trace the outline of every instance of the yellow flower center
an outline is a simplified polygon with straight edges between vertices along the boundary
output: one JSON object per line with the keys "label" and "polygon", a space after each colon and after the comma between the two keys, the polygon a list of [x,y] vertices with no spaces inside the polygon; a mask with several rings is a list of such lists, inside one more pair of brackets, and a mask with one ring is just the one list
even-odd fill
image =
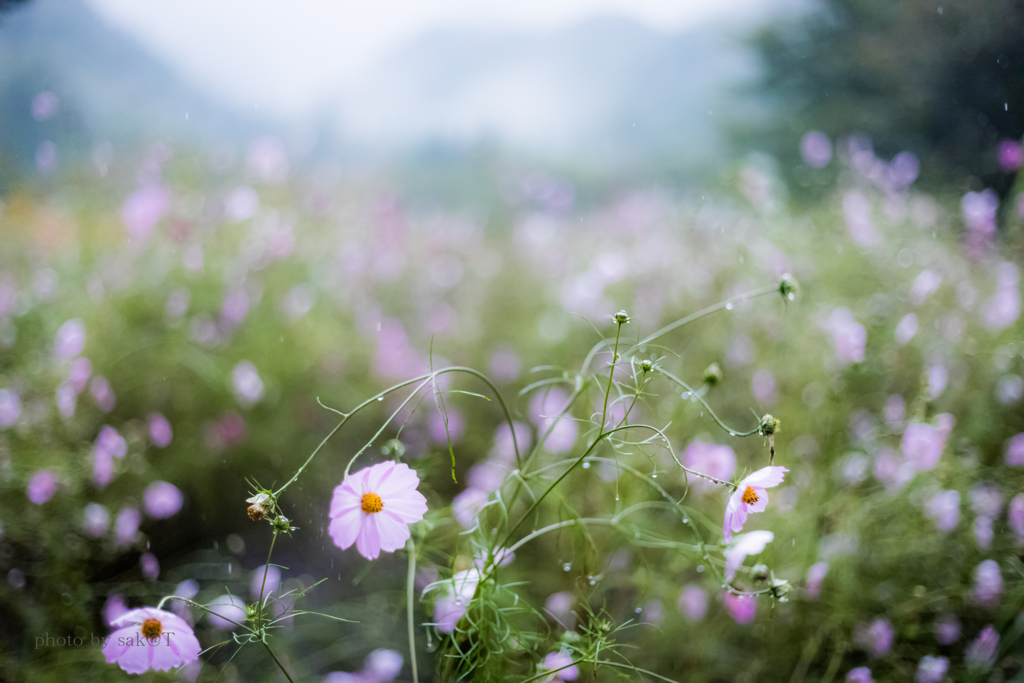
{"label": "yellow flower center", "polygon": [[[754,504],[758,502],[759,498],[754,488],[749,485],[744,492],[742,496],[742,502],[748,504]],[[365,508],[365,501],[364,503],[364,510]]]}
{"label": "yellow flower center", "polygon": [[379,513],[383,508],[383,502],[380,496],[374,493],[367,493],[362,497],[361,506],[363,511],[367,513]]}
{"label": "yellow flower center", "polygon": [[142,636],[148,640],[160,638],[162,631],[162,625],[159,620],[150,618],[144,621],[142,625],[141,632]]}

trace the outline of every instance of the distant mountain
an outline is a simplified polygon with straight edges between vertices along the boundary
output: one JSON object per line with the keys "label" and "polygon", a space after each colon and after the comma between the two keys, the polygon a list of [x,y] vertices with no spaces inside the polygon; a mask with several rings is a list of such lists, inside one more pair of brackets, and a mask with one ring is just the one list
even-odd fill
{"label": "distant mountain", "polygon": [[422,36],[378,64],[338,97],[340,136],[356,148],[402,148],[433,141],[460,143],[488,139],[549,158],[563,156],[594,163],[671,163],[697,167],[722,155],[725,142],[723,127],[755,106],[737,94],[740,85],[757,75],[757,62],[741,41],[743,26],[708,26],[675,34],[659,33],[624,18],[602,17],[562,30],[541,35],[493,31],[439,31]]}
{"label": "distant mountain", "polygon": [[188,84],[136,42],[103,22],[80,0],[35,0],[21,5],[9,5],[0,15],[0,183],[34,169],[41,146],[51,141],[61,161],[91,153],[96,143],[107,142],[116,150],[136,147],[161,138],[196,142],[246,142],[267,124],[229,109]]}

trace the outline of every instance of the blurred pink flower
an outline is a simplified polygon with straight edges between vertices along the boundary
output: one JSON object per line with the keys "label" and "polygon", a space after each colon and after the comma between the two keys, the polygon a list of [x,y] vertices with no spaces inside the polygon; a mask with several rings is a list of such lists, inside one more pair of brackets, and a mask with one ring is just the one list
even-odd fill
{"label": "blurred pink flower", "polygon": [[79,393],[85,390],[89,379],[92,373],[91,363],[88,358],[78,357],[72,361],[69,369],[68,378],[68,382],[73,388],[75,392]]}
{"label": "blurred pink flower", "polygon": [[991,189],[987,189],[981,192],[969,192],[964,195],[961,202],[962,213],[967,228],[966,247],[969,253],[975,256],[979,255],[992,243],[996,230],[996,218],[999,202],[997,194]]}
{"label": "blurred pink flower", "polygon": [[568,653],[554,652],[550,652],[544,659],[539,668],[538,674],[547,671],[552,672],[542,680],[549,682],[556,681],[575,681],[579,676],[579,670],[577,666],[572,664],[573,659]]}
{"label": "blurred pink flower", "polygon": [[998,163],[1003,171],[1009,173],[1018,170],[1024,162],[1024,148],[1019,140],[1004,140],[999,143],[997,154]]}
{"label": "blurred pink flower", "polygon": [[895,340],[898,345],[906,345],[916,334],[918,330],[918,322],[917,317],[913,312],[903,317],[896,326],[895,333]]}
{"label": "blurred pink flower", "polygon": [[123,458],[127,453],[127,441],[120,435],[116,429],[108,425],[104,425],[101,429],[94,444],[94,450],[102,450],[107,452],[114,457]]}
{"label": "blurred pink flower", "polygon": [[114,593],[108,596],[102,609],[102,615],[107,626],[112,626],[115,621],[124,615],[129,611],[123,597],[119,594]]}
{"label": "blurred pink flower", "polygon": [[149,414],[147,419],[148,423],[151,442],[158,448],[164,448],[171,443],[173,435],[172,427],[166,417],[159,413],[154,412]]}
{"label": "blurred pink flower", "polygon": [[417,489],[420,480],[416,472],[403,463],[389,461],[365,468],[346,478],[334,491],[329,512],[330,522],[328,531],[337,546],[344,550],[355,543],[359,552],[368,559],[377,559],[381,550],[392,552],[401,548],[410,537],[408,526],[422,519],[427,509],[426,499]]}
{"label": "blurred pink flower", "polygon": [[993,519],[989,517],[980,516],[975,519],[973,529],[977,544],[980,549],[985,550],[990,548],[994,536]]}
{"label": "blurred pink flower", "polygon": [[469,528],[473,526],[478,515],[488,500],[489,495],[487,491],[471,487],[466,489],[454,497],[452,503],[452,513],[456,520],[465,528]]}
{"label": "blurred pink flower", "polygon": [[568,591],[561,591],[549,595],[545,601],[545,611],[566,628],[570,630],[574,628],[575,624],[575,617],[572,610],[576,600],[574,595]]}
{"label": "blurred pink flower", "polygon": [[949,645],[955,642],[959,639],[961,626],[957,617],[953,614],[944,614],[938,616],[935,621],[934,628],[937,643],[941,645]]}
{"label": "blurred pink flower", "polygon": [[212,600],[207,607],[211,610],[207,614],[209,622],[217,629],[232,630],[238,628],[245,623],[245,602],[239,597],[228,593]]}
{"label": "blurred pink flower", "polygon": [[815,168],[822,168],[828,164],[832,155],[832,147],[829,138],[824,133],[814,130],[806,133],[801,139],[800,148],[801,155],[805,163]]}
{"label": "blurred pink flower", "polygon": [[109,451],[94,448],[93,453],[93,482],[97,487],[102,488],[109,484],[113,477],[113,457]]}
{"label": "blurred pink flower", "polygon": [[689,621],[701,621],[707,612],[708,600],[706,592],[698,586],[690,584],[683,588],[680,594],[679,601],[679,612]]}
{"label": "blurred pink flower", "polygon": [[905,402],[902,396],[898,394],[893,394],[888,397],[884,409],[884,417],[886,424],[892,427],[897,427],[901,425],[905,416]]}
{"label": "blurred pink flower", "polygon": [[403,657],[399,652],[389,649],[376,649],[367,656],[364,664],[363,675],[368,679],[368,683],[384,682],[394,680],[401,671],[404,661]]}
{"label": "blurred pink flower", "polygon": [[880,240],[879,236],[872,219],[870,201],[862,194],[852,190],[844,195],[842,203],[844,216],[849,234],[855,243],[862,246],[871,246],[877,244]]}
{"label": "blurred pink flower", "polygon": [[862,626],[855,630],[855,639],[861,646],[866,648],[873,657],[881,657],[891,650],[894,639],[894,630],[890,622],[882,617],[871,621],[870,625]]}
{"label": "blurred pink flower", "polygon": [[114,629],[102,650],[107,663],[115,663],[127,673],[140,674],[148,670],[166,671],[183,666],[197,659],[201,651],[201,647],[192,630],[186,622],[172,613],[154,608],[143,608],[130,611],[111,623]]}
{"label": "blurred pink flower", "polygon": [[984,325],[991,331],[999,331],[1009,326],[1019,318],[1020,312],[1019,275],[1018,267],[1014,263],[1005,262],[999,265],[997,273],[997,285],[995,295],[987,302],[984,314]]}
{"label": "blurred pink flower", "polygon": [[59,328],[55,339],[53,352],[58,361],[65,361],[73,359],[80,355],[84,349],[86,337],[84,325],[82,321],[76,318],[67,321]]}
{"label": "blurred pink flower", "polygon": [[183,504],[183,496],[180,490],[174,485],[164,481],[155,481],[145,489],[144,500],[146,511],[152,517],[159,519],[171,517],[179,511]]}
{"label": "blurred pink flower", "polygon": [[258,600],[262,592],[264,598],[278,590],[281,582],[281,573],[279,568],[275,565],[266,565],[255,568],[252,573],[252,577],[250,583],[250,592],[254,600]]}
{"label": "blurred pink flower", "polygon": [[856,322],[850,309],[843,306],[834,310],[828,317],[825,327],[832,335],[837,360],[844,364],[864,361],[865,356],[866,332],[864,327]]}
{"label": "blurred pink flower", "polygon": [[933,520],[940,531],[949,532],[956,528],[959,520],[960,510],[959,511],[960,495],[957,490],[948,490],[937,493],[927,502],[925,510],[926,516]]}
{"label": "blurred pink flower", "polygon": [[761,469],[749,475],[739,482],[736,489],[730,497],[726,508],[723,527],[725,540],[729,541],[733,532],[741,531],[749,513],[757,513],[762,512],[766,509],[768,502],[766,488],[778,486],[783,480],[784,476],[788,469],[780,466],[770,466]]}
{"label": "blurred pink flower", "polygon": [[5,389],[0,389],[0,429],[6,429],[15,425],[20,417],[21,413],[21,405],[19,397],[13,390]]}
{"label": "blurred pink flower", "polygon": [[[522,457],[526,456],[528,450],[532,444],[532,433],[527,425],[514,421],[512,429],[507,422],[503,422],[498,427],[495,432],[493,445],[489,453],[490,457],[502,462],[509,463],[515,461],[516,446],[518,446],[519,452]],[[513,441],[513,428],[515,437]]]}
{"label": "blurred pink flower", "polygon": [[819,597],[822,583],[828,572],[829,567],[829,563],[825,561],[821,561],[812,565],[808,568],[805,586],[805,594],[807,598],[815,599]]}
{"label": "blurred pink flower", "polygon": [[762,368],[756,371],[753,376],[751,384],[753,393],[756,400],[763,405],[770,405],[774,404],[777,398],[776,382],[774,374],[770,370]]}
{"label": "blurred pink flower", "polygon": [[920,660],[915,679],[916,683],[941,683],[948,670],[949,662],[946,657],[935,657],[926,655]]}
{"label": "blurred pink flower", "polygon": [[988,670],[995,664],[1000,638],[998,633],[992,625],[987,625],[976,639],[965,649],[965,661],[969,669],[977,669]]}
{"label": "blurred pink flower", "polygon": [[858,667],[849,671],[845,679],[846,683],[873,683],[871,671],[868,667]]}
{"label": "blurred pink flower", "polygon": [[991,608],[997,607],[1003,588],[1003,582],[999,565],[995,560],[985,560],[975,568],[974,575],[973,601],[978,605]]}
{"label": "blurred pink flower", "polygon": [[936,416],[934,425],[926,423],[910,423],[905,429],[901,443],[901,449],[906,460],[912,463],[918,471],[928,471],[935,467],[944,449],[948,437],[955,421],[951,414],[941,414]]}
{"label": "blurred pink flower", "polygon": [[84,514],[83,529],[85,534],[92,538],[99,538],[105,535],[109,527],[110,517],[108,510],[102,505],[97,503],[90,503],[85,507]]}
{"label": "blurred pink flower", "polygon": [[1024,544],[1024,492],[1015,496],[1011,501],[1008,507],[1008,521],[1010,529],[1018,538],[1018,544]]}
{"label": "blurred pink flower", "polygon": [[287,178],[289,170],[289,159],[283,143],[279,139],[272,137],[262,137],[252,142],[249,147],[247,155],[246,164],[248,173],[256,179],[263,182],[275,184],[283,182]]}
{"label": "blurred pink flower", "polygon": [[460,411],[450,406],[445,409],[447,417],[447,431],[444,415],[437,411],[432,412],[428,421],[428,430],[432,443],[439,445],[447,445],[449,435],[453,444],[460,443],[465,431],[465,419]]}
{"label": "blurred pink flower", "polygon": [[253,217],[256,213],[259,207],[259,198],[255,190],[247,186],[243,186],[235,189],[226,196],[224,202],[224,210],[226,218],[233,223],[238,223]]}
{"label": "blurred pink flower", "polygon": [[124,203],[122,207],[122,221],[131,239],[138,241],[145,241],[151,234],[156,225],[168,210],[170,201],[167,190],[157,185],[147,185],[136,190]]}
{"label": "blurred pink flower", "polygon": [[934,271],[925,269],[915,279],[912,285],[910,293],[910,301],[916,306],[920,305],[933,293],[938,289],[941,284],[942,280],[941,276]]}
{"label": "blurred pink flower", "polygon": [[502,465],[492,460],[486,460],[472,466],[468,471],[466,475],[466,482],[469,488],[475,488],[489,493],[498,489],[504,481],[507,471]]}
{"label": "blurred pink flower", "polygon": [[998,517],[1002,508],[1002,494],[998,488],[989,484],[980,484],[973,487],[970,492],[970,502],[972,510],[978,515],[993,518]]}
{"label": "blurred pink flower", "polygon": [[104,412],[109,413],[115,407],[116,399],[114,392],[110,384],[103,376],[95,375],[89,384],[89,390],[92,397],[97,406]]}
{"label": "blurred pink flower", "polygon": [[31,112],[34,119],[38,121],[42,121],[50,119],[56,114],[59,104],[59,100],[53,92],[49,91],[41,91],[33,98],[31,106]]}
{"label": "blurred pink flower", "polygon": [[725,559],[725,581],[732,581],[735,577],[737,569],[741,566],[748,555],[757,555],[764,551],[768,543],[774,539],[774,534],[769,531],[759,530],[736,536],[733,541],[723,552]]}
{"label": "blurred pink flower", "polygon": [[30,478],[27,487],[27,495],[30,501],[38,505],[44,504],[52,498],[56,491],[58,484],[57,479],[52,471],[44,469],[37,472]]}
{"label": "blurred pink flower", "polygon": [[480,579],[480,574],[476,567],[456,573],[450,581],[446,581],[439,589],[444,592],[434,600],[434,622],[437,630],[447,634],[453,632],[458,622],[466,612],[475,592]]}
{"label": "blurred pink flower", "polygon": [[891,494],[897,493],[916,475],[916,469],[911,462],[900,459],[894,450],[884,449],[876,455],[874,472],[876,478],[886,486],[887,491]]}
{"label": "blurred pink flower", "polygon": [[158,559],[151,553],[146,552],[141,555],[140,560],[140,567],[143,577],[150,581],[154,581],[158,578],[160,569]]}
{"label": "blurred pink flower", "polygon": [[491,375],[496,382],[509,383],[514,382],[519,378],[521,370],[521,359],[515,352],[511,350],[504,349],[496,351],[490,356],[489,367]]}
{"label": "blurred pink flower", "polygon": [[1024,466],[1024,433],[1016,435],[1008,440],[1005,447],[1005,463],[1010,466]]}
{"label": "blurred pink flower", "polygon": [[115,544],[117,548],[124,548],[133,544],[136,539],[141,518],[140,512],[134,508],[125,508],[118,514],[115,524]]}
{"label": "blurred pink flower", "polygon": [[250,407],[256,404],[262,397],[264,393],[264,384],[253,364],[247,361],[242,361],[235,366],[232,372],[232,384],[236,399],[242,407]]}
{"label": "blurred pink flower", "polygon": [[228,292],[223,301],[221,309],[221,322],[224,327],[230,329],[235,327],[242,323],[249,313],[250,305],[249,297],[244,288],[235,288]]}
{"label": "blurred pink flower", "polygon": [[[736,454],[730,446],[707,443],[695,438],[687,447],[681,456],[686,468],[726,481],[734,474],[736,463]],[[693,487],[701,491],[708,491],[719,487],[714,483],[699,477],[688,476],[684,473],[685,480]]]}
{"label": "blurred pink flower", "polygon": [[723,604],[726,610],[737,624],[748,624],[753,623],[756,613],[756,599],[751,597],[737,596],[725,590],[722,595]]}

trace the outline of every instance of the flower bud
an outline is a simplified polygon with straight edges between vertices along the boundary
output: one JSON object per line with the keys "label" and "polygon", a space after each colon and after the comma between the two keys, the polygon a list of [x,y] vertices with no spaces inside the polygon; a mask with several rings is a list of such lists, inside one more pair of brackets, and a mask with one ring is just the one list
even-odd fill
{"label": "flower bud", "polygon": [[704,383],[712,387],[717,385],[722,380],[723,373],[721,368],[717,362],[712,362],[704,371]]}
{"label": "flower bud", "polygon": [[780,430],[781,420],[774,418],[771,414],[766,414],[761,418],[757,432],[765,436],[772,436]]}
{"label": "flower bud", "polygon": [[768,580],[770,576],[769,568],[764,563],[754,565],[751,569],[751,575],[754,581],[759,583]]}
{"label": "flower bud", "polygon": [[786,273],[781,276],[779,283],[778,290],[784,299],[791,301],[795,300],[796,296],[799,292],[799,283],[791,274]]}
{"label": "flower bud", "polygon": [[620,325],[630,322],[630,319],[628,315],[625,310],[620,310],[618,313],[614,314],[613,319],[614,322]]}
{"label": "flower bud", "polygon": [[650,372],[653,368],[653,362],[649,359],[643,359],[640,363],[641,370],[645,373]]}

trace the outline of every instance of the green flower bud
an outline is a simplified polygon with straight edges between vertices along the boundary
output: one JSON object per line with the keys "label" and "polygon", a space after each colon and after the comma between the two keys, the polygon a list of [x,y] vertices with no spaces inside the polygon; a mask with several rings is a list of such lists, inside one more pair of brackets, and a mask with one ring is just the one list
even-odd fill
{"label": "green flower bud", "polygon": [[704,383],[710,386],[715,386],[722,380],[723,373],[721,368],[717,362],[712,362],[704,371]]}

